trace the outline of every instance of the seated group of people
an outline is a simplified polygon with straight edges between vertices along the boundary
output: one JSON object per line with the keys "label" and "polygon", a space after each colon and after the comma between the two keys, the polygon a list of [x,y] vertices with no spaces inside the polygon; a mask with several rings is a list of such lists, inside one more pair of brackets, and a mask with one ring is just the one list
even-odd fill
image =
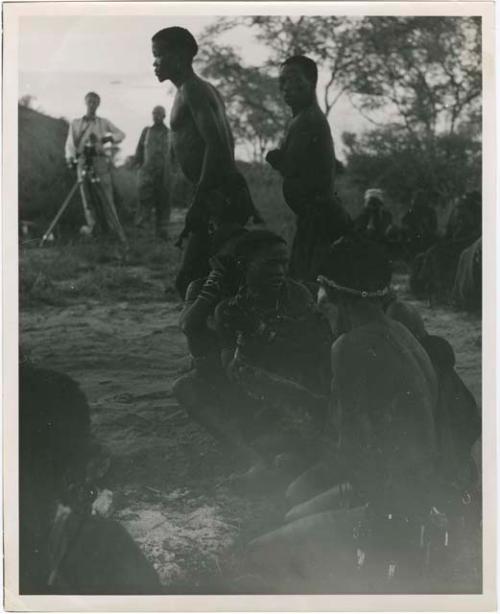
{"label": "seated group of people", "polygon": [[193,370],[176,381],[173,392],[189,414],[221,443],[231,462],[241,462],[242,471],[232,474],[228,483],[246,489],[277,489],[282,485],[290,508],[281,527],[249,544],[248,570],[259,577],[259,590],[306,592],[358,592],[364,580],[366,590],[387,591],[383,579],[416,579],[434,541],[452,543],[478,478],[470,451],[481,432],[481,420],[475,401],[454,370],[454,351],[445,339],[428,334],[417,310],[397,298],[391,288],[391,265],[383,246],[352,232],[333,243],[321,264],[314,298],[311,289],[287,276],[288,256],[284,239],[268,230],[225,229],[215,233],[210,275],[189,285],[180,321],[193,359]]}

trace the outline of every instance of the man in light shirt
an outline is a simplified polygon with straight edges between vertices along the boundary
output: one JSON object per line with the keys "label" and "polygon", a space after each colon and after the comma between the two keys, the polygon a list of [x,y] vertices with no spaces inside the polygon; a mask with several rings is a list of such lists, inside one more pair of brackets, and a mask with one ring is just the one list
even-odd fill
{"label": "man in light shirt", "polygon": [[[76,164],[78,177],[81,182],[81,188],[86,224],[81,231],[88,235],[93,234],[96,223],[96,216],[99,212],[96,208],[95,201],[96,195],[100,202],[103,219],[103,225],[116,234],[122,243],[126,244],[127,240],[117,214],[114,200],[110,161],[103,146],[107,143],[118,144],[125,138],[125,134],[115,126],[107,119],[99,117],[95,114],[100,103],[100,96],[94,92],[89,92],[85,97],[87,111],[84,116],[73,120],[70,125],[65,147],[65,154],[68,165]],[[97,178],[101,189],[92,180],[93,174]],[[90,183],[84,180],[88,175],[90,179]]]}

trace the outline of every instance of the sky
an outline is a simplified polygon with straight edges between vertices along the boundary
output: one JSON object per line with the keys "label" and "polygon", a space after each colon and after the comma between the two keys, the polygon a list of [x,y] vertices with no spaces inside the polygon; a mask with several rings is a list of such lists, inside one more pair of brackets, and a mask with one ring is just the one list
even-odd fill
{"label": "sky", "polygon": [[[34,107],[49,115],[69,119],[82,116],[85,110],[83,99],[86,92],[92,90],[99,92],[102,101],[98,114],[109,119],[127,134],[122,144],[122,157],[133,153],[143,127],[151,122],[151,108],[160,104],[166,107],[168,117],[175,92],[172,84],[159,84],[153,73],[150,39],[153,34],[161,28],[176,25],[187,27],[197,37],[217,16],[192,16],[126,15],[120,16],[100,15],[96,16],[34,16],[21,18],[19,36],[19,97],[29,94],[36,97]],[[341,135],[343,131],[361,132],[367,123],[344,97],[334,109],[331,125],[338,157],[342,158],[341,149]],[[268,56],[266,48],[255,40],[250,29],[240,28],[235,32],[227,33],[224,40],[237,48],[247,64],[262,65]],[[238,148],[237,155],[244,158],[246,149]]]}

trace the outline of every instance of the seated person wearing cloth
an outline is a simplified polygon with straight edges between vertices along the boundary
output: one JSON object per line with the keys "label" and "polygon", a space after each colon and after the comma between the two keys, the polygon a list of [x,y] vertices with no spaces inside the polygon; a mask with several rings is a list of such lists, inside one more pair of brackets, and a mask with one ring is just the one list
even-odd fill
{"label": "seated person wearing cloth", "polygon": [[324,467],[329,466],[330,483],[337,486],[327,494],[327,503],[310,509],[292,509],[287,516],[287,525],[253,541],[249,547],[249,562],[274,590],[301,592],[384,592],[390,590],[382,579],[404,578],[406,573],[415,571],[426,541],[423,537],[440,484],[437,472],[439,459],[435,415],[438,402],[438,378],[427,353],[407,328],[384,314],[383,302],[388,293],[391,274],[389,262],[382,247],[362,239],[343,239],[334,244],[322,267],[318,300],[338,336],[331,347],[331,390],[327,426],[324,431]]}

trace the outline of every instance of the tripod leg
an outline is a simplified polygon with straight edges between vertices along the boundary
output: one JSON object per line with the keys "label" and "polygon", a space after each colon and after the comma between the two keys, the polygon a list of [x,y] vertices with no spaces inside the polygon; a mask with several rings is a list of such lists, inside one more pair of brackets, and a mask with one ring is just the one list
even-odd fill
{"label": "tripod leg", "polygon": [[61,217],[68,206],[72,198],[78,187],[79,183],[80,182],[76,181],[60,208],[49,227],[43,236],[40,242],[40,246],[42,246],[50,235],[52,231],[55,227]]}
{"label": "tripod leg", "polygon": [[108,195],[99,181],[95,184],[97,187],[97,191],[100,197],[106,219],[110,228],[119,238],[122,243],[126,246],[128,246],[128,242],[124,231],[118,216],[114,203]]}

